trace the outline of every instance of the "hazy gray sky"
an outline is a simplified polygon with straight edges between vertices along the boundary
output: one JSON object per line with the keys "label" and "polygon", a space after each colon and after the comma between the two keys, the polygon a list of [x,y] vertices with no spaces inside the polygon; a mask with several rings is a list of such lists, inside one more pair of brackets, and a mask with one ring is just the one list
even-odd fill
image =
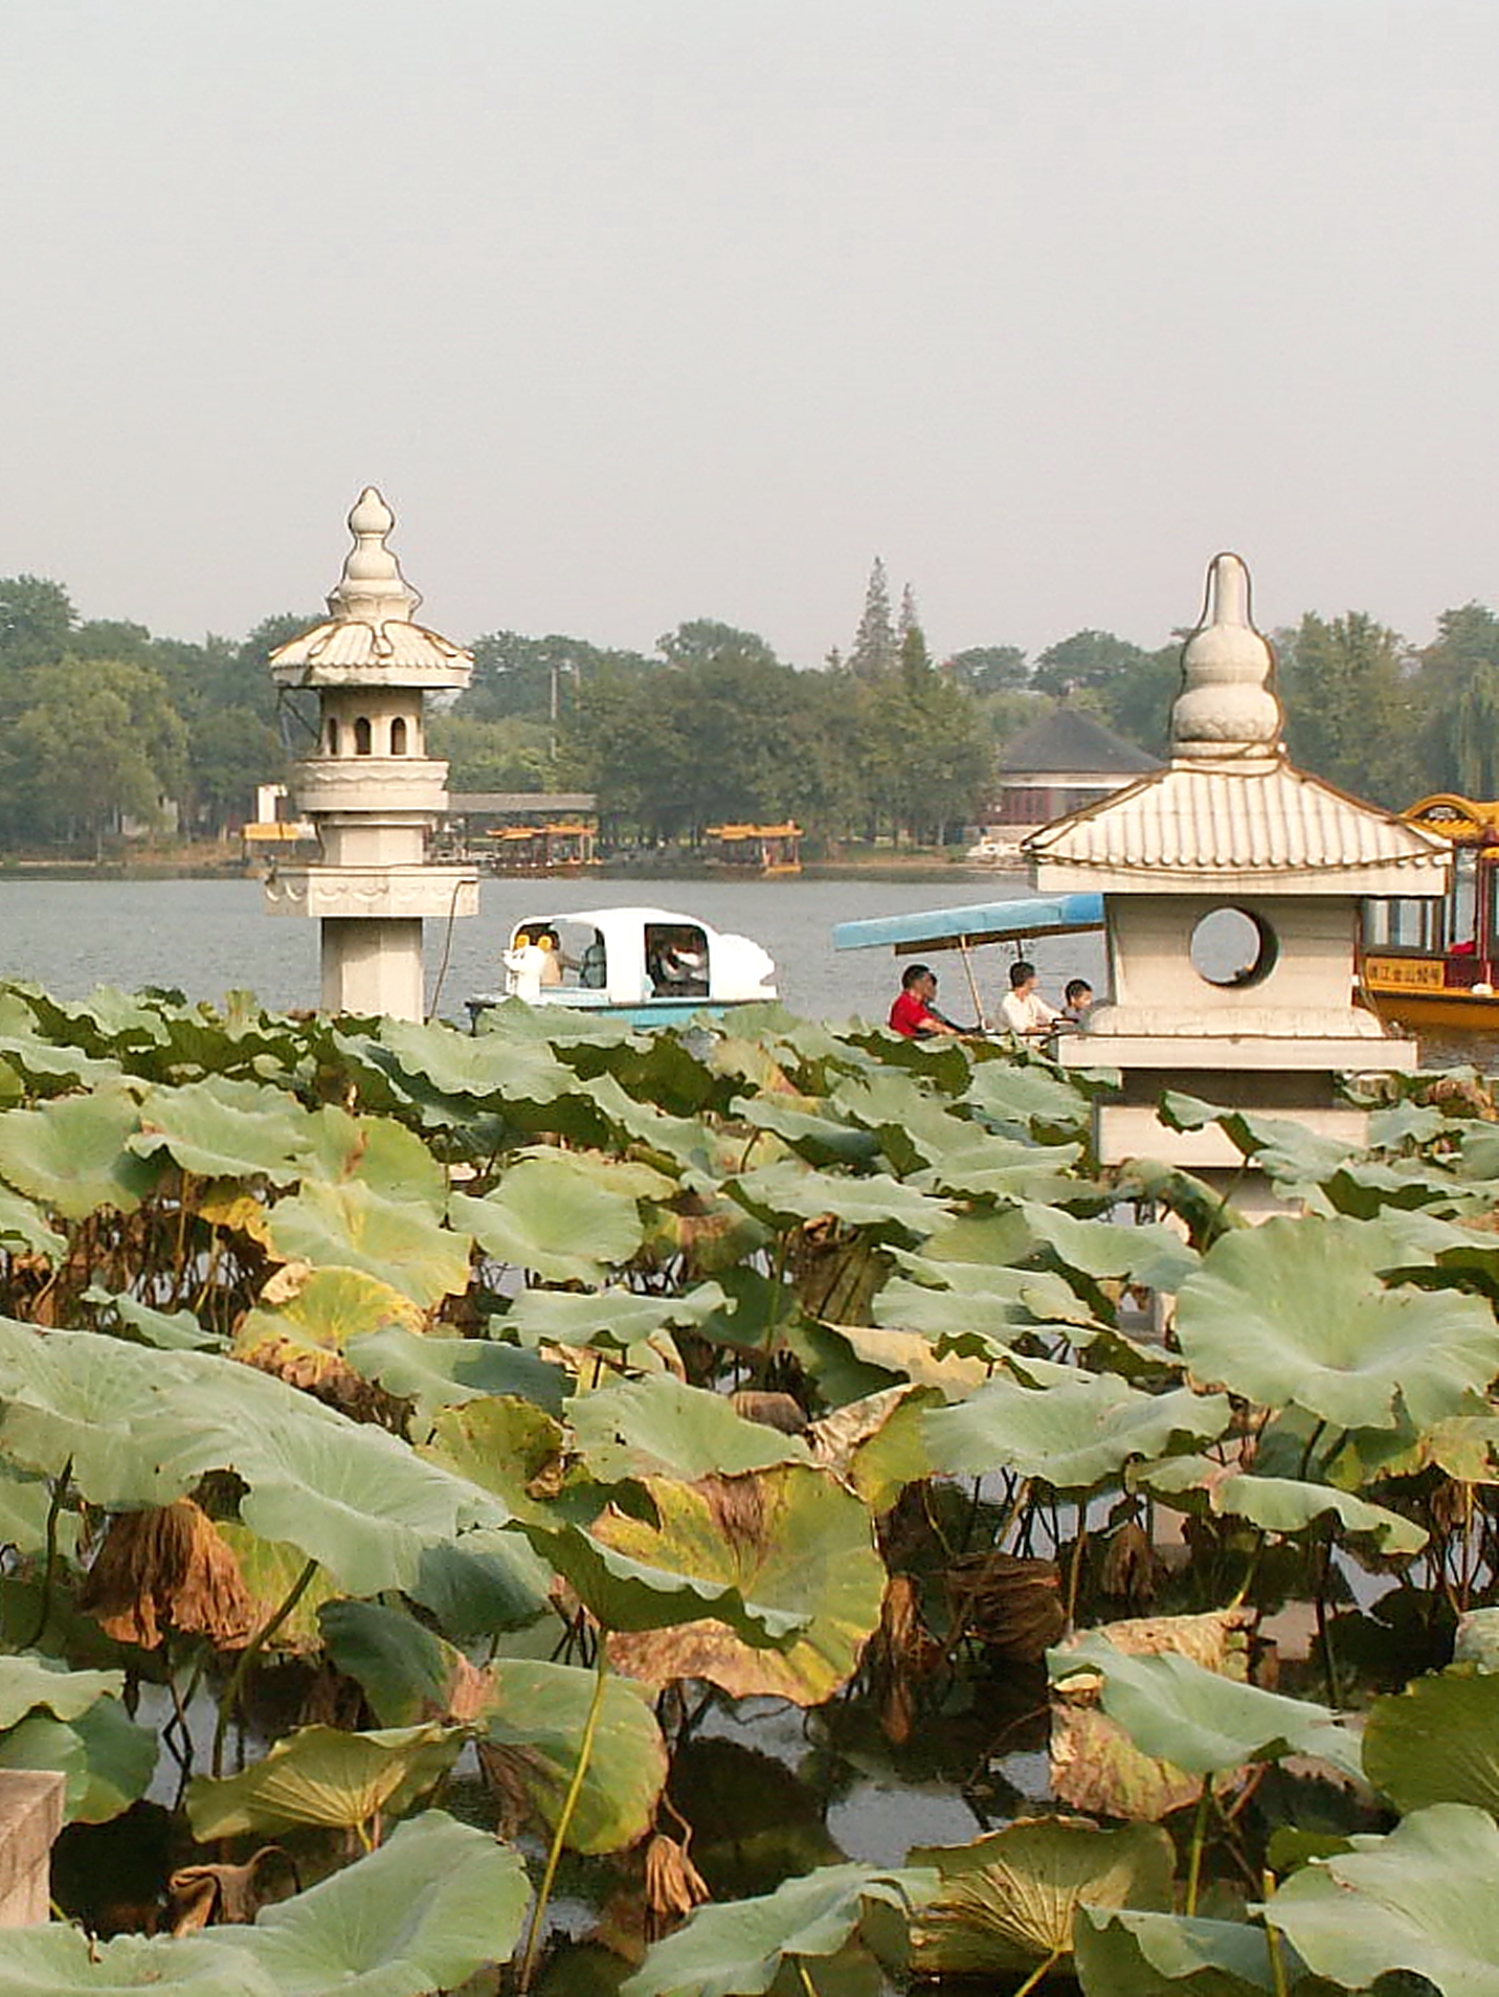
{"label": "hazy gray sky", "polygon": [[1035,649],[1086,624],[1155,644],[1196,613],[1204,564],[1224,544],[1251,561],[1262,624],[1359,607],[1424,641],[1443,606],[1499,598],[1499,266],[1493,247],[1499,156],[1499,7],[1494,0],[461,0],[11,0],[0,80],[4,348],[0,569],[62,579],[84,615],[131,617],[166,635],[239,634],[270,611],[314,605],[338,577],[347,508],[364,482],[380,483],[400,518],[395,542],[432,622],[460,639],[500,626],[644,648],[681,619],[709,615],[758,630],[797,664],[850,641],[873,556],[915,587],[934,648],[1009,642]]}

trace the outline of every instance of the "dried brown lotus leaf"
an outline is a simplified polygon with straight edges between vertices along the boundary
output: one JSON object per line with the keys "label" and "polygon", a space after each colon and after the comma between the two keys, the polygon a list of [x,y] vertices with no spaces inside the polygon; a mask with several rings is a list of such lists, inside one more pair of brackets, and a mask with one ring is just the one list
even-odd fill
{"label": "dried brown lotus leaf", "polygon": [[992,1550],[953,1561],[946,1572],[946,1587],[953,1614],[954,1635],[972,1635],[998,1655],[1019,1663],[1036,1664],[1064,1632],[1065,1614],[1061,1598],[1059,1570],[1054,1562]]}
{"label": "dried brown lotus leaf", "polygon": [[245,1925],[252,1923],[265,1897],[256,1884],[256,1874],[263,1860],[275,1854],[290,1860],[283,1847],[274,1844],[260,1848],[243,1864],[202,1864],[179,1868],[170,1875],[167,1888],[173,1909],[171,1934],[179,1936],[197,1931],[210,1923]]}
{"label": "dried brown lotus leaf", "polygon": [[1128,1520],[1115,1529],[1109,1537],[1100,1572],[1100,1586],[1104,1594],[1134,1607],[1145,1607],[1155,1599],[1166,1572],[1165,1564],[1155,1549],[1149,1536],[1137,1520]]}
{"label": "dried brown lotus leaf", "polygon": [[787,1393],[755,1390],[740,1390],[730,1396],[731,1405],[742,1418],[770,1428],[780,1433],[791,1435],[801,1434],[808,1426],[806,1413],[795,1399]]}
{"label": "dried brown lotus leaf", "polygon": [[711,1898],[710,1891],[690,1858],[685,1843],[679,1843],[665,1833],[657,1832],[649,1839],[645,1856],[645,1893],[649,1931],[653,1940]]}
{"label": "dried brown lotus leaf", "polygon": [[155,1649],[169,1630],[206,1635],[218,1649],[241,1648],[249,1639],[254,1621],[252,1604],[236,1557],[211,1520],[193,1500],[184,1498],[164,1507],[114,1515],[79,1596],[80,1606],[93,1613],[106,1633],[120,1640]]}

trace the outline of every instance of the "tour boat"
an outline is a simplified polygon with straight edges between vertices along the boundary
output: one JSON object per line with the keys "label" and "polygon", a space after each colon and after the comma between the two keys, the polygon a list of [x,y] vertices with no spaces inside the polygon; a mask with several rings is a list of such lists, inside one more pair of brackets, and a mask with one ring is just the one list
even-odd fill
{"label": "tour boat", "polygon": [[1453,868],[1446,897],[1409,897],[1365,901],[1362,911],[1358,980],[1363,1001],[1384,1022],[1428,1031],[1448,1029],[1462,1033],[1499,1031],[1499,801],[1482,802],[1442,793],[1423,799],[1401,815],[1405,821],[1452,842]]}
{"label": "tour boat", "polygon": [[896,956],[921,956],[956,949],[960,954],[976,1017],[983,1018],[984,1008],[970,953],[973,948],[992,943],[1010,944],[1019,956],[1029,938],[1101,931],[1104,926],[1104,898],[1100,893],[1083,892],[1049,896],[1037,896],[911,912],[903,915],[846,922],[833,927],[834,949],[889,947]]}
{"label": "tour boat", "polygon": [[774,960],[759,944],[744,936],[717,931],[694,916],[653,907],[620,906],[526,916],[515,924],[501,960],[505,975],[502,990],[471,996],[466,1006],[476,1026],[485,1011],[513,997],[532,1005],[603,1015],[640,1027],[677,1024],[701,1014],[719,1016],[732,1007],[777,1000]]}

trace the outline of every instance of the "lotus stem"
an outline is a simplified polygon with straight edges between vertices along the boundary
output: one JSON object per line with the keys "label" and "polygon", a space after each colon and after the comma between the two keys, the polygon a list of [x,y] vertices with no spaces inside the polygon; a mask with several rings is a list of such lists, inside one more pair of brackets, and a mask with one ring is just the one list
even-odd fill
{"label": "lotus stem", "polygon": [[224,1745],[230,1720],[236,1708],[241,1690],[250,1669],[269,1640],[290,1615],[310,1584],[317,1570],[317,1560],[309,1559],[282,1603],[269,1620],[254,1635],[241,1653],[220,1700],[212,1750],[212,1774],[216,1779],[222,1776]]}
{"label": "lotus stem", "polygon": [[565,1841],[585,1779],[600,1718],[608,1675],[608,1653],[605,1632],[600,1627],[597,1646],[595,1686],[582,1734],[572,1778],[557,1820],[542,1880],[537,1897],[517,1985],[519,1997],[524,1997],[530,1987],[545,1919]]}
{"label": "lotus stem", "polygon": [[819,1997],[815,1984],[803,1958],[797,1957],[796,1964],[799,1978],[805,1997]]}
{"label": "lotus stem", "polygon": [[[1266,1917],[1265,1930],[1267,1949],[1272,1974],[1275,1997],[1287,1997],[1288,1981],[1280,1934]],[[1271,1899],[1277,1889],[1277,1883],[1272,1873],[1266,1871],[1262,1876],[1262,1892],[1267,1902]]]}
{"label": "lotus stem", "polygon": [[1050,1972],[1067,1952],[1066,1946],[1059,1946],[1027,1976],[1012,1994],[1012,1997],[1026,1997]]}
{"label": "lotus stem", "polygon": [[1195,1915],[1199,1888],[1202,1861],[1206,1839],[1207,1819],[1212,1796],[1212,1779],[1210,1773],[1204,1779],[1194,1819],[1185,1896],[1185,1915],[1189,1918]]}
{"label": "lotus stem", "polygon": [[38,1644],[50,1620],[53,1584],[56,1564],[58,1520],[71,1475],[73,1459],[69,1456],[51,1491],[45,1527],[45,1558],[37,1617],[34,1627],[17,1649],[27,1650]]}

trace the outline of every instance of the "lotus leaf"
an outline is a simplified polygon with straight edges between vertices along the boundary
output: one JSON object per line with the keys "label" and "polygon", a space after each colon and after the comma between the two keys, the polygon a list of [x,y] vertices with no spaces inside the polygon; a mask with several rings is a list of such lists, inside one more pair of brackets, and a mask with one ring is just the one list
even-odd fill
{"label": "lotus leaf", "polygon": [[[1439,1106],[1402,1101],[1370,1111],[1367,1128],[1369,1147],[1373,1150],[1395,1150],[1412,1143],[1427,1145],[1453,1127]],[[1499,1174],[1499,1145],[1492,1146],[1492,1162],[1495,1174]]]}
{"label": "lotus leaf", "polygon": [[130,1214],[153,1189],[159,1176],[157,1166],[132,1154],[126,1142],[139,1125],[136,1093],[125,1084],[83,1096],[62,1098],[35,1110],[12,1110],[0,1117],[0,1176],[21,1192],[70,1220],[82,1220],[102,1206]]}
{"label": "lotus leaf", "polygon": [[1470,1610],[1460,1618],[1454,1642],[1453,1660],[1454,1664],[1469,1665],[1483,1674],[1499,1672],[1499,1607]]}
{"label": "lotus leaf", "polygon": [[0,1739],[0,1767],[54,1770],[63,1774],[66,1785],[65,1814],[68,1821],[104,1823],[118,1816],[145,1794],[156,1766],[159,1748],[155,1733],[131,1721],[117,1699],[101,1697],[75,1719],[64,1722],[35,1711]]}
{"label": "lotus leaf", "polygon": [[27,1251],[40,1257],[49,1265],[56,1265],[66,1252],[67,1240],[47,1224],[40,1210],[29,1200],[9,1187],[0,1185],[0,1242],[21,1244]]}
{"label": "lotus leaf", "polygon": [[1123,1652],[1099,1632],[1088,1633],[1065,1648],[1047,1653],[1052,1682],[1062,1684],[1084,1672],[1101,1675],[1103,1711],[1120,1724],[1143,1753],[1200,1777],[1217,1775],[1247,1763],[1298,1753],[1319,1757],[1346,1774],[1361,1778],[1362,1768],[1357,1738],[1338,1725],[1328,1709],[1225,1677],[1179,1654],[1140,1655]]}
{"label": "lotus leaf", "polygon": [[847,1404],[808,1427],[806,1438],[815,1460],[847,1481],[877,1517],[886,1512],[907,1485],[933,1475],[920,1424],[924,1408],[941,1403],[941,1389],[901,1384]]}
{"label": "lotus leaf", "polygon": [[553,1571],[523,1538],[506,1529],[487,1527],[465,1532],[460,1538],[426,1546],[406,1592],[432,1614],[442,1632],[457,1643],[491,1639],[499,1632],[520,1629],[534,1623],[549,1608]]}
{"label": "lotus leaf", "polygon": [[[1245,1923],[1180,1916],[1165,1912],[1081,1907],[1074,1933],[1074,1959],[1084,1997],[1261,1997],[1275,1990],[1275,1975],[1264,1930]],[[1292,1955],[1287,1987],[1306,1989],[1299,1962]]]}
{"label": "lotus leaf", "polygon": [[[42,1551],[47,1543],[48,1519],[52,1504],[52,1486],[44,1477],[28,1474],[0,1456],[0,1547],[11,1547],[23,1556]],[[75,1551],[80,1534],[80,1522],[75,1514],[62,1510],[55,1521],[58,1543],[64,1552],[70,1555]]]}
{"label": "lotus leaf", "polygon": [[[70,1997],[70,1993],[85,1992],[91,1997],[126,1997],[144,1990],[159,1997],[285,1997],[283,1992],[240,1944],[248,1930],[235,1928],[179,1938],[126,1935],[102,1942],[77,1927],[59,1923],[35,1928],[0,1930],[0,1985],[10,1997]],[[316,1986],[321,1997],[327,1986]]]}
{"label": "lotus leaf", "polygon": [[1199,1265],[1199,1256],[1175,1230],[1158,1222],[1126,1227],[1116,1221],[1083,1219],[1035,1202],[1022,1202],[1018,1206],[1035,1241],[1045,1245],[1066,1266],[1094,1279],[1117,1278],[1173,1293]]}
{"label": "lotus leaf", "polygon": [[1086,1139],[1091,1114],[1088,1096],[1070,1080],[1041,1065],[1002,1060],[978,1064],[963,1098],[985,1122],[1005,1134],[1021,1136],[1030,1134],[1057,1141]]}
{"label": "lotus leaf", "polygon": [[608,1494],[576,1468],[563,1477],[564,1432],[559,1422],[538,1405],[514,1396],[493,1396],[446,1409],[434,1418],[432,1438],[420,1453],[499,1497],[511,1515],[544,1524],[561,1519],[587,1525],[603,1506]]}
{"label": "lotus leaf", "polygon": [[124,1673],[115,1671],[70,1671],[58,1663],[35,1654],[0,1656],[0,1731],[13,1727],[32,1709],[43,1708],[59,1721],[76,1720],[103,1696],[120,1697],[124,1686]]}
{"label": "lotus leaf", "polygon": [[335,1185],[307,1181],[296,1195],[280,1200],[272,1209],[266,1226],[271,1246],[280,1260],[361,1269],[404,1294],[424,1309],[437,1305],[445,1296],[462,1292],[470,1280],[469,1239],[443,1226],[423,1207],[387,1199],[355,1180]]}
{"label": "lotus leaf", "polygon": [[628,1382],[577,1396],[568,1411],[577,1448],[590,1472],[605,1484],[664,1472],[692,1481],[716,1472],[730,1476],[783,1463],[808,1461],[804,1442],[738,1416],[725,1396],[689,1386],[664,1373],[648,1380]]}
{"label": "lotus leaf", "polygon": [[[214,1528],[234,1556],[251,1603],[253,1627],[260,1630],[276,1616],[303,1574],[308,1559],[300,1548],[285,1542],[268,1540],[235,1521],[221,1521]],[[270,1655],[309,1656],[323,1647],[318,1610],[337,1593],[329,1576],[320,1567],[300,1594],[292,1610],[277,1626],[265,1647]]]}
{"label": "lotus leaf", "polygon": [[102,1289],[91,1289],[84,1293],[84,1301],[105,1305],[128,1331],[135,1333],[143,1343],[165,1350],[222,1350],[226,1342],[221,1334],[204,1328],[190,1310],[182,1309],[169,1313],[157,1310],[128,1295],[115,1296]]}
{"label": "lotus leaf", "polygon": [[1262,1910],[1267,1923],[1285,1934],[1312,1970],[1348,1988],[1363,1989],[1395,1969],[1428,1979],[1446,1997],[1499,1997],[1499,1938],[1495,1928],[1499,1903],[1499,1830],[1487,1812],[1459,1804],[1437,1804],[1405,1818],[1387,1837],[1354,1836],[1350,1852],[1307,1865],[1293,1875]]}
{"label": "lotus leaf", "polygon": [[913,1849],[911,1863],[936,1868],[941,1884],[922,1908],[912,1930],[912,1964],[918,1973],[998,1975],[1070,1954],[1077,1912],[1084,1907],[1164,1909],[1170,1906],[1175,1852],[1170,1837],[1157,1826],[1136,1824],[1105,1830],[1082,1818],[1055,1817],[1015,1822],[966,1846]]}
{"label": "lotus leaf", "polygon": [[796,1107],[784,1099],[772,1096],[737,1098],[732,1107],[733,1117],[760,1130],[771,1132],[813,1165],[843,1165],[854,1167],[869,1164],[879,1151],[879,1139],[872,1133]]}
{"label": "lotus leaf", "polygon": [[707,1281],[676,1297],[645,1295],[614,1286],[580,1293],[530,1289],[521,1292],[497,1327],[502,1334],[513,1332],[528,1342],[548,1342],[575,1348],[599,1342],[623,1351],[635,1347],[658,1332],[674,1326],[697,1327],[726,1305],[726,1292],[716,1281]]}
{"label": "lotus leaf", "polygon": [[361,1684],[377,1723],[383,1728],[404,1728],[433,1722],[466,1724],[476,1719],[493,1694],[492,1672],[475,1668],[461,1651],[413,1620],[409,1614],[377,1604],[342,1599],[325,1602],[318,1615],[326,1648],[337,1667]]}
{"label": "lotus leaf", "polygon": [[308,1122],[306,1176],[334,1181],[357,1180],[385,1198],[397,1201],[416,1201],[439,1215],[448,1195],[447,1172],[416,1133],[388,1117],[355,1117],[338,1105],[324,1105]]}
{"label": "lotus leaf", "polygon": [[301,1727],[277,1741],[263,1759],[228,1778],[194,1777],[186,1791],[186,1806],[195,1837],[201,1842],[246,1832],[275,1834],[307,1825],[353,1829],[388,1808],[394,1813],[430,1787],[451,1767],[469,1734],[466,1728],[431,1723],[356,1733],[326,1726]]}
{"label": "lotus leaf", "polygon": [[215,1928],[201,1937],[237,1959],[247,1954],[280,1997],[420,1997],[435,1990],[455,1990],[487,1965],[508,1961],[518,1939],[531,1890],[519,1854],[437,1810],[398,1824],[380,1848],[291,1899],[263,1908],[252,1928]]}
{"label": "lotus leaf", "polygon": [[1499,1817],[1499,1678],[1461,1665],[1440,1674],[1415,1678],[1399,1694],[1377,1698],[1371,1707],[1364,1735],[1363,1767],[1369,1781],[1405,1815],[1435,1803],[1468,1803]]}
{"label": "lotus leaf", "polygon": [[1482,1300],[1455,1293],[1386,1288],[1378,1273],[1390,1237],[1374,1223],[1282,1217],[1219,1240],[1179,1292],[1177,1326],[1182,1353],[1194,1372],[1262,1405],[1281,1406],[1288,1400],[1341,1427],[1392,1427],[1402,1398],[1418,1425],[1466,1411],[1467,1398],[1499,1372],[1499,1324]]}
{"label": "lotus leaf", "polygon": [[847,1681],[879,1619],[887,1575],[873,1544],[870,1517],[861,1501],[822,1471],[791,1463],[757,1473],[687,1485],[650,1478],[643,1485],[656,1509],[658,1524],[612,1512],[595,1527],[596,1537],[637,1560],[690,1575],[785,1615],[796,1637],[783,1651],[752,1647],[730,1628],[705,1620],[611,1638],[611,1652],[620,1670],[657,1685],[679,1678],[703,1678],[736,1697],[767,1693],[806,1707],[822,1703]]}
{"label": "lotus leaf", "polygon": [[936,1874],[913,1869],[885,1870],[865,1865],[825,1866],[786,1883],[765,1897],[700,1907],[677,1933],[653,1945],[640,1968],[620,1988],[619,1997],[757,1997],[770,1989],[785,1961],[817,1964],[831,1958],[856,1936],[871,1903],[883,1904],[904,1915],[935,1888]]}
{"label": "lotus leaf", "polygon": [[456,1223],[474,1237],[485,1254],[553,1281],[596,1281],[606,1268],[629,1262],[644,1240],[637,1200],[632,1192],[604,1187],[568,1153],[556,1150],[524,1158],[506,1172],[497,1190],[482,1198],[455,1193],[449,1207]]}
{"label": "lotus leaf", "polygon": [[1087,1490],[1136,1457],[1154,1458],[1177,1447],[1184,1438],[1205,1441],[1221,1435],[1231,1419],[1230,1403],[1223,1395],[1202,1395],[1185,1388],[1157,1395],[1138,1392],[1114,1376],[1057,1368],[1050,1384],[1037,1389],[997,1377],[960,1405],[928,1412],[923,1425],[933,1464],[952,1475],[983,1475],[1002,1469],[1041,1479],[1059,1490]]}
{"label": "lotus leaf", "polygon": [[390,1394],[415,1402],[423,1420],[430,1422],[436,1410],[492,1395],[516,1395],[551,1412],[559,1412],[569,1381],[564,1369],[525,1350],[484,1340],[429,1337],[393,1326],[354,1337],[346,1351],[350,1364],[365,1377],[376,1381]]}
{"label": "lotus leaf", "polygon": [[241,1503],[241,1518],[268,1539],[287,1539],[321,1562],[349,1592],[365,1594],[414,1582],[422,1550],[473,1524],[505,1522],[503,1508],[476,1488],[419,1459],[391,1434],[347,1419],[281,1382],[215,1354],[148,1351],[99,1334],[37,1330],[0,1318],[0,1392],[8,1398],[0,1433],[9,1455],[23,1465],[55,1475],[72,1459],[74,1480],[85,1499],[108,1510],[166,1504],[186,1493],[209,1470],[235,1469],[249,1488]]}
{"label": "lotus leaf", "polygon": [[281,1269],[271,1285],[279,1300],[274,1308],[257,1307],[246,1313],[235,1336],[235,1349],[245,1358],[276,1345],[322,1352],[343,1352],[349,1340],[362,1333],[377,1333],[387,1327],[402,1327],[414,1332],[424,1321],[422,1310],[409,1295],[361,1269],[333,1267],[303,1268],[294,1273]]}
{"label": "lotus leaf", "polygon": [[153,1158],[164,1152],[183,1170],[207,1179],[262,1179],[272,1185],[290,1185],[302,1176],[307,1148],[308,1115],[293,1098],[249,1082],[213,1077],[174,1088],[154,1087],[141,1103],[139,1130],[128,1139],[128,1148],[141,1158]]}
{"label": "lotus leaf", "polygon": [[548,1104],[577,1090],[577,1076],[542,1044],[525,1044],[512,1034],[466,1035],[439,1021],[423,1025],[387,1018],[381,1021],[377,1040],[369,1052],[402,1080],[423,1082],[444,1097]]}
{"label": "lotus leaf", "polygon": [[711,1126],[701,1121],[670,1115],[627,1094],[613,1074],[602,1074],[580,1084],[580,1106],[586,1106],[594,1122],[614,1139],[642,1147],[686,1175],[705,1174],[715,1177],[714,1160],[717,1144]]}
{"label": "lotus leaf", "polygon": [[73,1048],[56,1046],[29,1032],[0,1034],[0,1051],[10,1068],[19,1070],[32,1093],[49,1094],[77,1088],[106,1088],[122,1080],[122,1065],[115,1059],[94,1059]]}
{"label": "lotus leaf", "polygon": [[1417,1523],[1396,1512],[1327,1485],[1288,1478],[1233,1472],[1207,1458],[1189,1456],[1145,1466],[1135,1474],[1135,1482],[1170,1503],[1198,1493],[1214,1516],[1243,1517],[1264,1531],[1293,1535],[1332,1513],[1349,1534],[1368,1534],[1378,1541],[1383,1552],[1394,1555],[1416,1553],[1427,1543],[1428,1535]]}
{"label": "lotus leaf", "polygon": [[789,1160],[738,1175],[725,1188],[756,1216],[780,1228],[830,1217],[847,1227],[871,1229],[878,1236],[892,1231],[923,1240],[944,1224],[950,1211],[947,1205],[885,1176],[863,1178],[819,1172]]}

